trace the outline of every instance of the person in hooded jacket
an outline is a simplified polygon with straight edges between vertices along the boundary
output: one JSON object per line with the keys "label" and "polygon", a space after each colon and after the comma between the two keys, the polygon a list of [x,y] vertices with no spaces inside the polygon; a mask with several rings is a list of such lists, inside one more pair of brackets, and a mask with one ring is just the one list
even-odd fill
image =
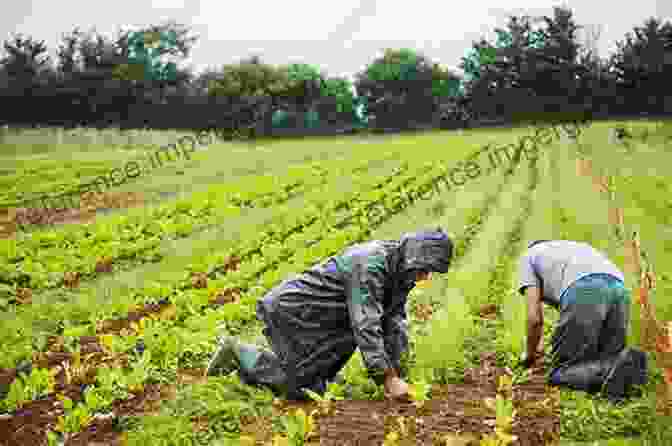
{"label": "person in hooded jacket", "polygon": [[291,399],[305,399],[304,388],[323,395],[327,382],[333,381],[358,347],[370,375],[377,384],[383,384],[387,397],[402,398],[408,395],[408,386],[401,377],[401,356],[408,348],[406,299],[416,282],[429,279],[432,272],[447,273],[453,254],[453,242],[442,228],[403,235],[399,240],[375,240],[350,246],[340,253],[271,289],[257,304],[257,318],[265,324],[263,332],[270,344],[272,351],[241,343],[230,337],[220,338],[219,347],[211,360],[205,375],[225,374],[237,369],[243,382],[248,384],[265,385]]}

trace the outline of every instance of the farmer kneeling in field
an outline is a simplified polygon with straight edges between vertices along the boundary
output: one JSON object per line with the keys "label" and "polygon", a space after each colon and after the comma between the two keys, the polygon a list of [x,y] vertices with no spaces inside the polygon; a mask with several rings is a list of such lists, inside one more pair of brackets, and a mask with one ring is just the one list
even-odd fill
{"label": "farmer kneeling in field", "polygon": [[625,346],[629,320],[630,294],[624,287],[624,275],[607,257],[586,243],[562,240],[539,240],[530,243],[520,262],[519,292],[527,295],[528,321],[527,357],[524,361],[525,367],[531,367],[543,354],[543,320],[542,301],[560,311],[560,318],[552,338],[552,370],[550,376],[550,384],[593,393],[602,390],[608,398],[617,400],[626,397],[633,389],[633,385],[645,384],[647,379],[647,366],[645,353]]}
{"label": "farmer kneeling in field", "polygon": [[228,336],[222,340],[208,367],[207,374],[228,373],[237,368],[244,383],[266,385],[292,399],[302,399],[306,397],[301,389],[306,388],[320,394],[324,393],[327,381],[333,381],[358,347],[370,375],[379,384],[383,384],[387,396],[393,398],[406,397],[409,386],[401,379],[400,356],[408,347],[405,304],[409,293],[418,281],[429,279],[432,272],[446,273],[453,254],[453,244],[450,238],[440,229],[407,234],[399,240],[385,241],[376,240],[355,245],[273,288],[257,304],[257,317],[265,323],[264,333],[272,347],[272,352],[238,342]]}

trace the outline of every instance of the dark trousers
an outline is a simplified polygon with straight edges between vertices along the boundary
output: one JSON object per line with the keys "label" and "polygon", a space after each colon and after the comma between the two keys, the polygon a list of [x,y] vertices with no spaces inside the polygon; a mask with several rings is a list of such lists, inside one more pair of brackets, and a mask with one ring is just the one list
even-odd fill
{"label": "dark trousers", "polygon": [[265,325],[263,332],[271,345],[271,351],[248,345],[241,347],[252,352],[256,358],[253,363],[241,369],[241,378],[246,384],[265,385],[291,399],[305,399],[306,395],[301,389],[306,388],[320,394],[324,393],[327,381],[333,380],[355,352],[356,345],[352,334],[341,330],[334,332],[322,330],[306,330],[298,331],[288,323],[288,319],[278,312],[271,312],[268,305],[261,301],[257,305],[257,316]]}
{"label": "dark trousers", "polygon": [[572,285],[563,296],[559,320],[552,338],[552,348],[553,366],[549,383],[589,392],[599,391],[621,352],[626,348],[627,329],[629,322],[630,299],[629,293],[622,285],[621,281],[609,275],[603,274],[594,274],[582,278]]}

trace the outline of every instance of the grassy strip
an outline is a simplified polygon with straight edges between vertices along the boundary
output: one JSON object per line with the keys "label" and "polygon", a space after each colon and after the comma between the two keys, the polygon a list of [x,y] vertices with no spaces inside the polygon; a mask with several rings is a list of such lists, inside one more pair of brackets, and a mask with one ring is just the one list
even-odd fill
{"label": "grassy strip", "polygon": [[465,339],[474,335],[475,321],[464,288],[454,284],[454,278],[458,276],[472,256],[473,250],[478,247],[484,228],[488,228],[498,209],[505,194],[511,187],[511,182],[517,178],[513,171],[508,171],[503,180],[495,187],[482,190],[480,197],[470,202],[475,205],[465,210],[461,219],[466,223],[464,232],[458,241],[460,248],[457,252],[457,260],[450,272],[432,287],[417,291],[422,296],[435,296],[425,300],[427,305],[431,306],[432,317],[427,325],[417,327],[417,331],[412,338],[415,357],[409,363],[412,381],[437,383],[441,384],[460,381],[470,358],[465,349]]}

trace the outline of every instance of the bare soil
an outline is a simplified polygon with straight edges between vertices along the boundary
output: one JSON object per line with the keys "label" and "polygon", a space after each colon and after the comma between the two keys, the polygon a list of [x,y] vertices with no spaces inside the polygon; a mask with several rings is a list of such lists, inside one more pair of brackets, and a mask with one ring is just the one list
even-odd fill
{"label": "bare soil", "polygon": [[480,318],[487,319],[496,319],[500,311],[497,304],[492,303],[490,304],[486,304],[481,306],[478,314]]}
{"label": "bare soil", "polygon": [[42,208],[9,208],[0,210],[0,238],[9,238],[14,236],[20,226],[33,225],[44,225],[67,224],[85,223],[95,220],[97,213],[102,209],[122,209],[142,206],[146,201],[141,194],[133,192],[106,192],[104,193],[87,193],[82,195],[79,208],[46,209]]}

